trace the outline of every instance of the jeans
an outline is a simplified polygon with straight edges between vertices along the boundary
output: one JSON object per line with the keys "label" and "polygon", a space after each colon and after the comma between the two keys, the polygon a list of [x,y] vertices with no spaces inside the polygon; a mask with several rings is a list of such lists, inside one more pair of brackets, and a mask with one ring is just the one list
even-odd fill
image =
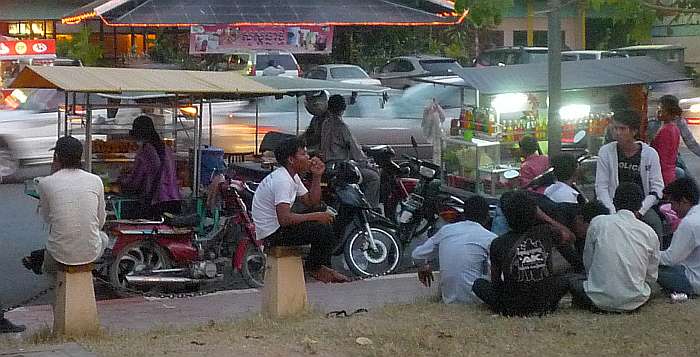
{"label": "jeans", "polygon": [[673,293],[676,292],[684,293],[688,295],[695,295],[695,292],[685,274],[685,268],[679,265],[677,266],[659,266],[659,269],[657,282],[666,290]]}
{"label": "jeans", "polygon": [[275,246],[311,245],[310,251],[305,263],[307,271],[314,271],[323,266],[331,267],[331,257],[342,242],[342,236],[338,238],[334,231],[333,226],[311,221],[293,225],[281,227],[274,233],[266,238],[266,245]]}
{"label": "jeans", "polygon": [[587,279],[586,275],[580,274],[575,274],[568,277],[569,283],[569,289],[572,296],[572,305],[579,308],[586,309],[593,311],[597,311],[597,308],[593,301],[589,298],[585,291],[584,287],[584,283]]}
{"label": "jeans", "polygon": [[641,220],[652,228],[657,234],[660,241],[663,239],[663,223],[660,217],[655,208],[651,208],[643,215]]}
{"label": "jeans", "polygon": [[366,199],[373,208],[377,208],[379,206],[380,196],[380,178],[379,173],[375,170],[370,168],[364,167],[358,167],[362,175],[362,181],[361,188],[364,194]]}
{"label": "jeans", "polygon": [[538,283],[524,285],[519,290],[509,289],[500,284],[495,284],[485,279],[477,279],[474,283],[472,289],[475,295],[481,299],[493,312],[506,316],[522,316],[537,315],[541,316],[550,312],[554,312],[558,308],[558,304],[561,299],[568,291],[568,282],[560,276],[551,276]]}

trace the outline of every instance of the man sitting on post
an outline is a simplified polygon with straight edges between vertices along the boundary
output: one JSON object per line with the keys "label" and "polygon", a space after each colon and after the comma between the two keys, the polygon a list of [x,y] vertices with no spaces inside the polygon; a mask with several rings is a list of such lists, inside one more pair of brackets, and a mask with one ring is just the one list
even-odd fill
{"label": "man sitting on post", "polygon": [[584,249],[584,263],[588,277],[572,279],[570,287],[574,305],[585,308],[615,312],[627,312],[636,310],[648,301],[651,291],[649,283],[657,279],[659,259],[659,240],[654,230],[636,217],[634,213],[640,209],[644,196],[640,187],[634,183],[623,183],[618,186],[613,199],[616,213],[609,215],[602,215],[594,218],[589,226]]}
{"label": "man sitting on post", "polygon": [[665,196],[671,203],[672,208],[682,220],[675,232],[669,248],[660,253],[660,264],[658,278],[658,283],[669,292],[678,292],[696,296],[700,290],[700,209],[698,205],[700,201],[700,193],[697,186],[691,178],[679,178],[664,189]]}
{"label": "man sitting on post", "polygon": [[425,259],[426,263],[419,268],[418,275],[420,280],[425,286],[430,287],[433,277],[429,261],[437,248],[440,262],[440,288],[443,302],[447,304],[452,303],[474,303],[479,301],[472,291],[472,285],[477,278],[482,278],[488,274],[488,254],[490,243],[497,236],[483,227],[489,220],[489,207],[487,202],[482,196],[473,196],[465,201],[464,206],[463,221],[445,225],[434,235],[413,251],[412,256],[414,260]]}
{"label": "man sitting on post", "polygon": [[51,175],[39,180],[37,189],[40,199],[40,214],[49,225],[50,229],[43,262],[43,271],[51,276],[57,272],[59,264],[68,265],[82,265],[92,263],[100,257],[106,244],[107,237],[101,230],[106,218],[103,183],[99,177],[81,169],[81,160],[84,146],[74,137],[62,137],[56,142]]}
{"label": "man sitting on post", "polygon": [[[330,268],[330,259],[333,252],[340,243],[331,225],[335,216],[327,211],[301,214],[292,212],[291,208],[298,197],[306,207],[319,207],[321,202],[321,192],[320,181],[326,165],[316,157],[309,159],[303,140],[295,137],[283,141],[275,151],[277,162],[282,166],[271,173],[262,181],[255,192],[252,204],[252,215],[256,230],[256,238],[265,240],[265,246],[311,245],[311,250],[306,262],[306,270],[316,279],[323,282],[347,282],[348,278]],[[304,186],[298,174],[307,172],[311,171],[313,179],[309,190]]]}

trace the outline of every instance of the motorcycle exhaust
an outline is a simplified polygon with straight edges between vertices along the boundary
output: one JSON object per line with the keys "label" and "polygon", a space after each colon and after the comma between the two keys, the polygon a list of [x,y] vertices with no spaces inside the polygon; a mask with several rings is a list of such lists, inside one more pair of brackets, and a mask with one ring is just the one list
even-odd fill
{"label": "motorcycle exhaust", "polygon": [[[199,283],[207,281],[211,281],[213,279],[196,279],[184,277],[172,277],[150,276],[128,275],[124,277],[126,281],[131,284],[144,284],[177,283],[183,284],[186,283]],[[216,278],[223,278],[223,274],[222,276]]]}

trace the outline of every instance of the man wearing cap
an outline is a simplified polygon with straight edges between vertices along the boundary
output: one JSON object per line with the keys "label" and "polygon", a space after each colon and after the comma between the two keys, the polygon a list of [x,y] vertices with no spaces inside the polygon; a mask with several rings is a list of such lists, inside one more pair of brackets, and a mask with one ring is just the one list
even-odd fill
{"label": "man wearing cap", "polygon": [[106,236],[100,231],[106,219],[103,183],[99,177],[81,169],[81,160],[84,146],[74,137],[62,137],[56,142],[52,167],[52,174],[39,180],[37,189],[40,197],[40,214],[49,226],[49,237],[46,247],[43,269],[48,274],[55,273],[58,263],[66,265],[81,265],[91,263],[99,258],[106,243]]}

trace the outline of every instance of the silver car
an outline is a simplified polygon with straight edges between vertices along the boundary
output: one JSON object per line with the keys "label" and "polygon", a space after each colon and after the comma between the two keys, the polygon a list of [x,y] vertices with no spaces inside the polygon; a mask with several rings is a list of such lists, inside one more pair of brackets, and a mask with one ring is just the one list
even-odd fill
{"label": "silver car", "polygon": [[355,65],[343,64],[328,64],[324,65],[319,65],[304,73],[304,78],[323,80],[329,80],[355,84],[380,86],[381,84],[380,80],[371,78],[361,67]]}
{"label": "silver car", "polygon": [[443,57],[429,56],[419,56],[407,56],[397,57],[392,59],[379,69],[375,77],[380,80],[383,86],[400,89],[405,89],[416,83],[413,79],[417,77],[430,75],[433,76],[454,75],[454,71],[463,68],[455,59]]}

